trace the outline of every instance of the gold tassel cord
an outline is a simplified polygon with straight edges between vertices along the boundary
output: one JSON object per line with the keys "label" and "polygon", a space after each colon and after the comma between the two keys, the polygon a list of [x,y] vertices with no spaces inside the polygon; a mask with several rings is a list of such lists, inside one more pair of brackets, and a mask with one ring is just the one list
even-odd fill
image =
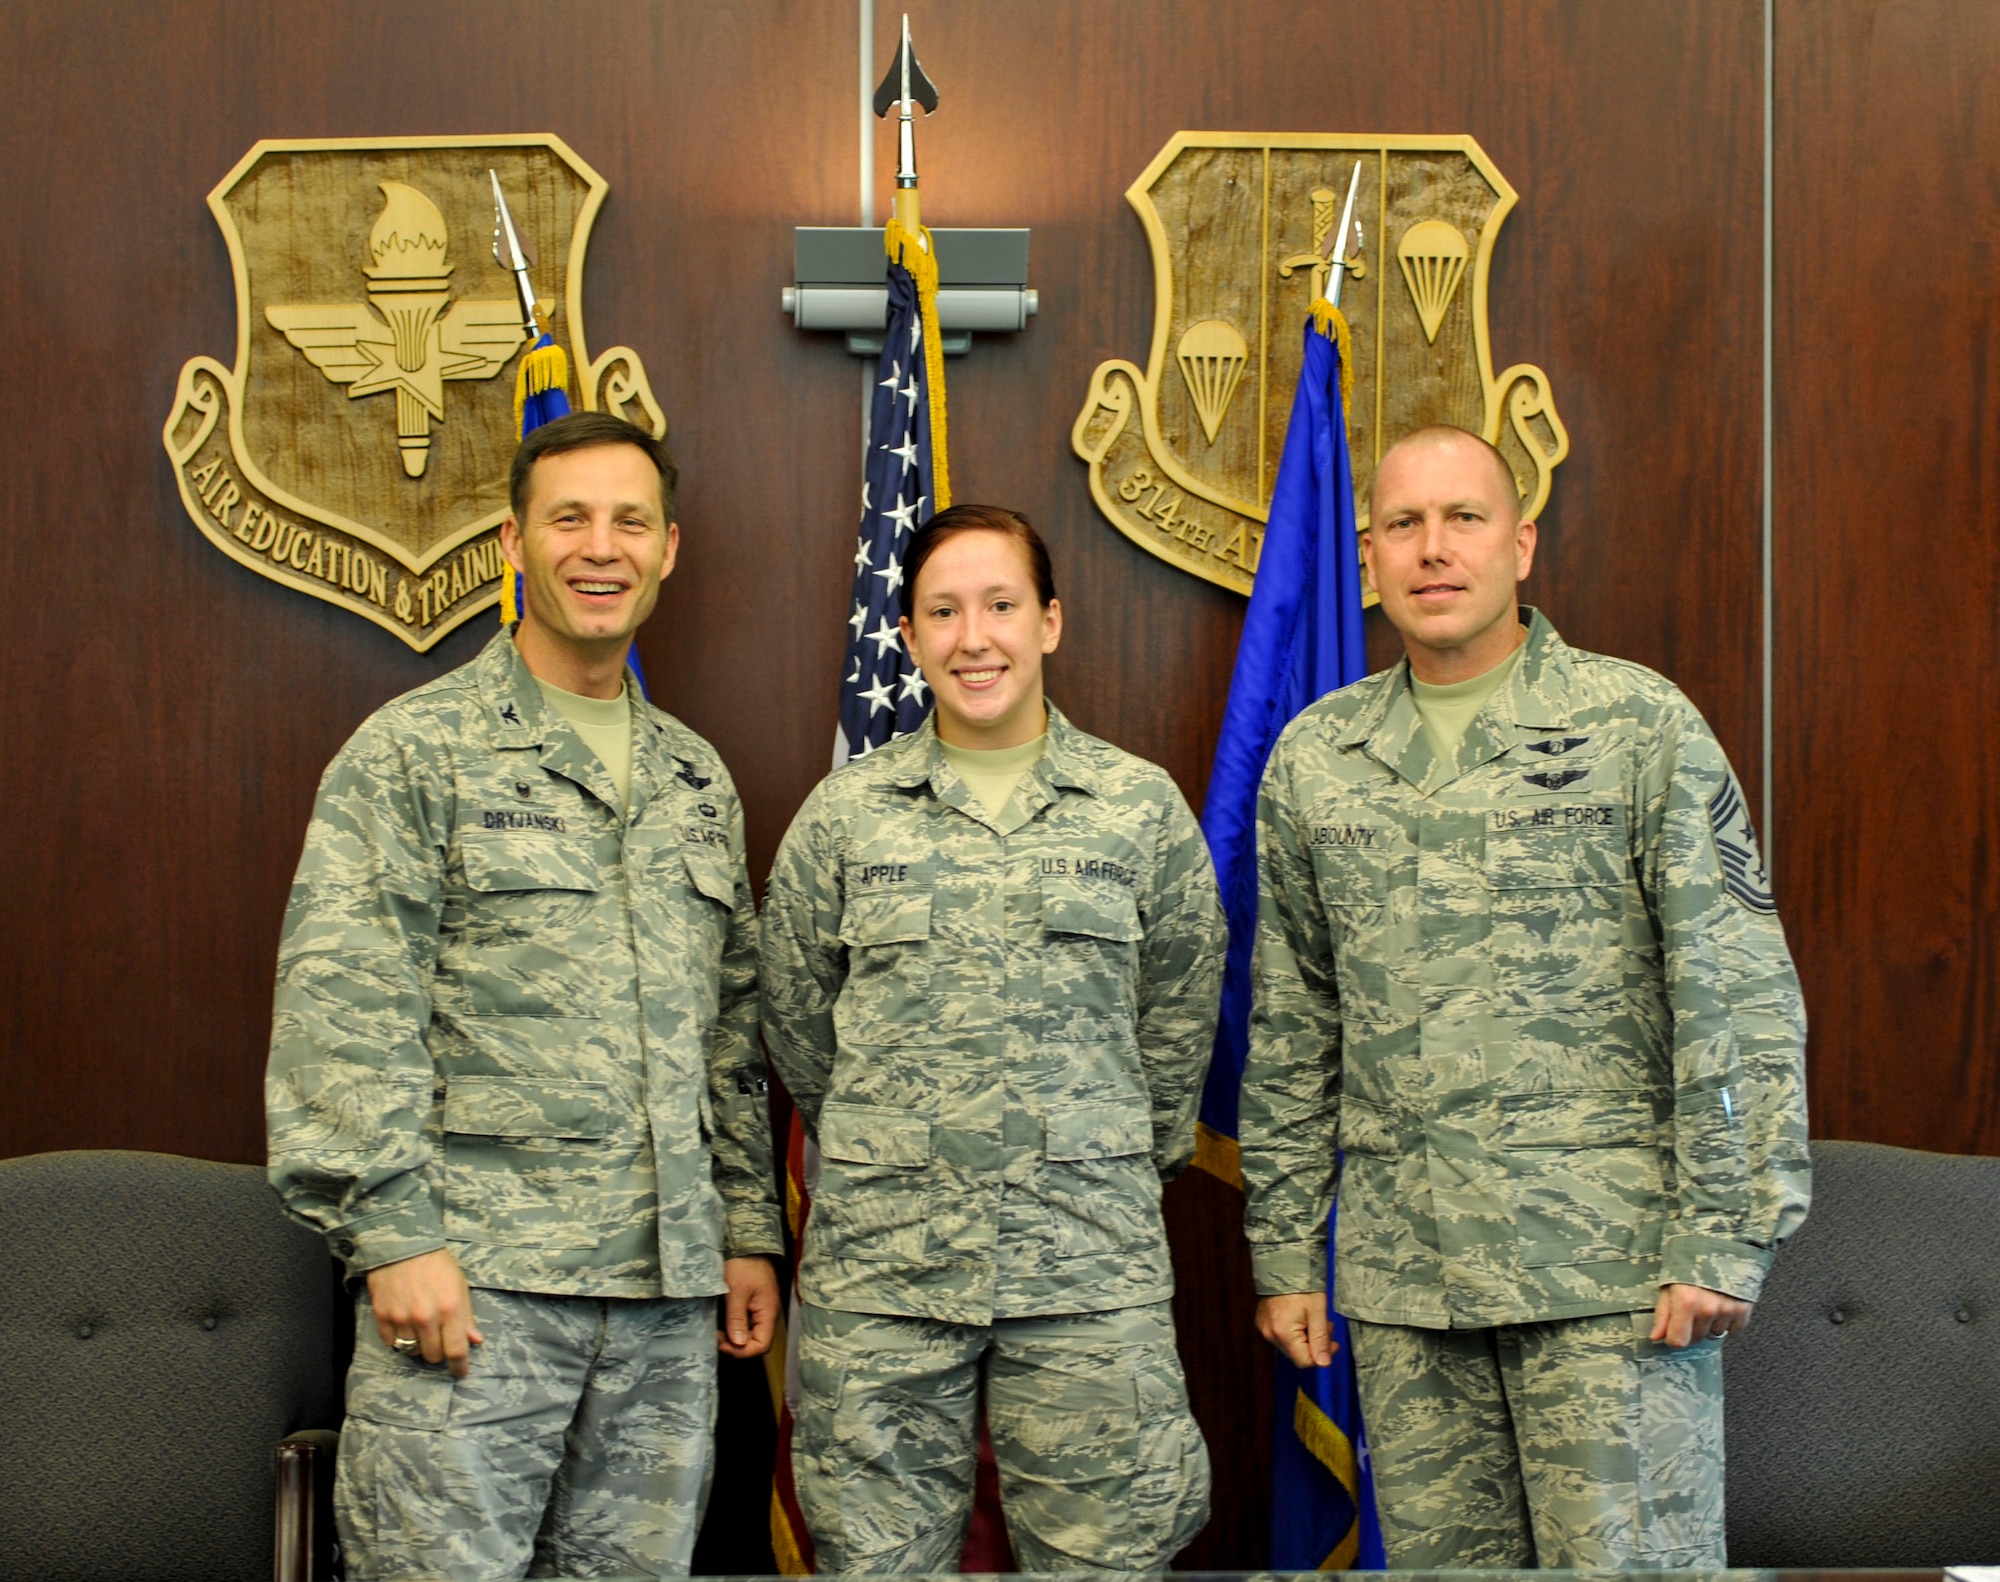
{"label": "gold tassel cord", "polygon": [[[552,341],[546,345],[537,345],[523,356],[518,366],[513,399],[514,431],[520,434],[528,399],[554,389],[569,390],[569,363],[563,348]],[[519,578],[512,565],[506,565],[502,573],[500,595],[501,623],[503,628],[513,625],[520,616]]]}
{"label": "gold tassel cord", "polygon": [[915,236],[894,216],[885,228],[885,249],[888,257],[911,272],[918,290],[927,373],[934,492],[933,513],[946,509],[951,503],[948,462],[945,378],[942,341],[936,310],[938,276],[933,239],[927,227],[919,226]]}
{"label": "gold tassel cord", "polygon": [[552,342],[547,345],[538,345],[522,357],[517,372],[513,405],[515,432],[520,433],[527,399],[554,389],[568,390],[569,366],[567,356],[561,346]]}
{"label": "gold tassel cord", "polygon": [[1354,379],[1350,328],[1341,311],[1323,296],[1311,304],[1310,312],[1315,330],[1335,343],[1340,357],[1341,391],[1343,413],[1351,410]]}

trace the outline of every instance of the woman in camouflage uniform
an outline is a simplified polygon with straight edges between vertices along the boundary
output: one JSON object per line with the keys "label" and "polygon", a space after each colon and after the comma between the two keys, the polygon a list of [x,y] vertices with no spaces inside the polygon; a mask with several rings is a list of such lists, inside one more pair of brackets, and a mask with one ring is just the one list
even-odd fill
{"label": "woman in camouflage uniform", "polygon": [[834,1571],[953,1571],[970,1516],[982,1391],[1016,1558],[1024,1570],[1162,1569],[1207,1520],[1208,1454],[1188,1408],[1169,1305],[1173,1278],[1160,1211],[1160,1183],[1186,1165],[1215,1018],[1226,933],[1207,850],[1187,804],[1165,772],[1080,731],[1044,700],[1042,666],[1063,628],[1045,547],[1024,518],[991,507],[954,506],[917,532],[905,557],[903,634],[937,703],[921,729],[835,771],[813,792],[783,841],[761,926],[765,1041],[819,1151],[821,1172],[803,1255],[797,1486],[822,1567]]}

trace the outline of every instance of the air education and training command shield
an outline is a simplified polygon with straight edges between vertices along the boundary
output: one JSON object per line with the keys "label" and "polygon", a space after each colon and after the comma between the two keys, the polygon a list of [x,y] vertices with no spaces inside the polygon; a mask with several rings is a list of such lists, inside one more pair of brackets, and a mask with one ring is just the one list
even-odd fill
{"label": "air education and training command shield", "polygon": [[1398,436],[1426,423],[1448,422],[1484,435],[1509,457],[1528,515],[1540,511],[1569,444],[1541,368],[1520,363],[1494,374],[1486,305],[1489,266],[1500,225],[1518,197],[1473,137],[1182,132],[1173,138],[1125,194],[1144,225],[1155,271],[1155,326],[1147,368],[1116,359],[1099,365],[1071,436],[1100,510],[1125,536],[1184,570],[1247,595],[1252,587],[1302,357],[1302,328],[1312,299],[1326,291],[1326,244],[1359,163],[1355,216],[1361,223],[1362,250],[1350,254],[1341,305],[1352,331],[1354,387],[1347,418],[1359,525],[1365,527],[1374,464]]}
{"label": "air education and training command shield", "polygon": [[666,426],[636,352],[618,346],[591,360],[582,327],[583,265],[591,227],[609,186],[557,137],[538,135],[258,142],[207,198],[227,243],[238,298],[235,368],[198,356],[184,366],[164,438],[188,513],[216,546],[261,574],[361,614],[422,652],[497,599],[502,562],[496,532],[507,511],[505,475],[518,440],[512,363],[528,343],[520,295],[493,252],[495,173],[523,239],[540,250],[532,278],[555,342],[566,346],[585,408],[611,410],[663,435]]}

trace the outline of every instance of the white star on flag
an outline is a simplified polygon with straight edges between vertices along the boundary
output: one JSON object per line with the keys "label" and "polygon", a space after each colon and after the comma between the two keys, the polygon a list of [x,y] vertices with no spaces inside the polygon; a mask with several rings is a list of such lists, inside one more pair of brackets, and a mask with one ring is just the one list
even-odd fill
{"label": "white star on flag", "polygon": [[899,561],[892,555],[887,566],[874,571],[873,575],[884,579],[886,584],[885,594],[898,591],[903,583],[903,570]]}
{"label": "white star on flag", "polygon": [[927,685],[921,671],[912,669],[902,677],[903,698],[912,700],[922,705],[927,690]]}
{"label": "white star on flag", "polygon": [[880,513],[884,518],[894,520],[897,524],[897,535],[913,530],[913,517],[922,508],[924,497],[920,496],[908,503],[899,499],[895,506]]}
{"label": "white star on flag", "polygon": [[885,612],[877,630],[867,634],[867,639],[877,643],[877,657],[900,646],[902,641],[899,629],[890,622]]}
{"label": "white star on flag", "polygon": [[874,686],[862,689],[858,695],[870,701],[872,713],[890,709],[893,703],[890,677],[876,677]]}
{"label": "white star on flag", "polygon": [[853,562],[857,569],[869,567],[872,563],[872,547],[866,538],[859,538]]}

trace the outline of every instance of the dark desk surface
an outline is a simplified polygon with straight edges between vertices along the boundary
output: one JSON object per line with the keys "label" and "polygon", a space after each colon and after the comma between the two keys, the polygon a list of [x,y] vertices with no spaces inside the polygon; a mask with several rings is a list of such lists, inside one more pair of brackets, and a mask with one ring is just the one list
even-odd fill
{"label": "dark desk surface", "polygon": [[[1560,1582],[1564,1579],[1616,1579],[1620,1582],[1945,1582],[1942,1569],[1775,1570],[1737,1569],[1701,1571],[1628,1570],[1618,1571],[1569,1571],[1552,1569],[1531,1571],[1482,1570],[1450,1572],[1347,1572],[1346,1577],[1368,1579],[1372,1582]],[[1281,1579],[1316,1578],[1324,1573],[1262,1571],[1256,1572],[1144,1573],[1153,1582],[1277,1582]],[[1050,1582],[1049,1577],[1002,1577],[986,1575],[977,1582]],[[955,1572],[932,1578],[902,1577],[901,1582],[963,1582]],[[782,1578],[737,1577],[721,1582],[788,1582]],[[840,1582],[868,1582],[864,1573],[843,1577]],[[1088,1573],[1094,1582],[1103,1582],[1105,1573]]]}

